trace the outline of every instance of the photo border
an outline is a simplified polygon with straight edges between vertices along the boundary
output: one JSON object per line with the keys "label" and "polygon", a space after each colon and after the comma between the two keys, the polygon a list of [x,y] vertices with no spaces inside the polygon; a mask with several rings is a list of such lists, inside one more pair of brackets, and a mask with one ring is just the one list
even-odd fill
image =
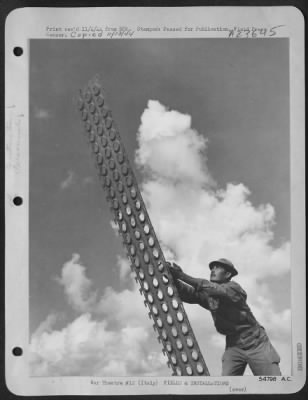
{"label": "photo border", "polygon": [[[105,392],[89,390],[87,382],[77,388],[78,392],[68,392],[72,387],[76,388],[76,379],[83,381],[83,377],[73,378],[28,378],[28,364],[25,351],[22,357],[12,356],[11,350],[18,343],[20,347],[25,348],[29,342],[27,325],[22,316],[28,316],[27,301],[25,301],[29,296],[27,285],[28,279],[28,270],[19,268],[29,256],[28,228],[29,182],[29,143],[26,136],[21,135],[21,131],[29,134],[28,71],[29,57],[27,53],[29,38],[44,38],[44,26],[51,17],[57,19],[57,15],[50,15],[51,9],[41,8],[24,8],[10,12],[6,22],[6,47],[5,51],[6,77],[5,85],[6,93],[6,155],[5,186],[6,230],[6,278],[5,282],[6,292],[6,384],[12,392],[23,395],[62,394],[80,394],[110,395],[123,394],[122,392]],[[296,343],[303,343],[306,350],[305,336],[305,320],[300,316],[306,313],[301,304],[300,315],[294,312],[299,302],[299,297],[306,293],[303,287],[305,272],[305,224],[302,218],[305,212],[304,115],[305,110],[304,99],[304,30],[302,13],[293,7],[285,7],[273,16],[268,7],[264,7],[264,12],[269,21],[279,24],[283,21],[287,27],[287,34],[290,39],[290,76],[291,165],[292,222],[291,227],[292,249],[291,257],[293,265],[299,265],[298,269],[292,273],[292,319],[300,328],[292,332],[292,348],[294,353]],[[120,17],[118,8],[101,8],[102,12],[109,23],[114,17],[114,23],[120,26],[124,22],[128,26],[127,17],[133,24],[137,9],[122,8]],[[295,393],[305,384],[301,374],[296,381],[286,382],[287,391],[272,391],[273,385],[259,385],[258,390],[249,393]],[[163,13],[170,12],[169,18],[181,18],[174,16],[176,10],[180,15],[188,10],[164,7]],[[24,55],[18,58],[10,50],[18,44],[24,49]],[[163,394],[188,394],[173,387],[161,392]],[[38,31],[34,32],[33,27],[38,21],[38,13],[45,16]],[[233,12],[241,12],[230,8],[230,12],[226,12],[231,27],[234,23]],[[87,21],[97,11],[84,8],[83,12]],[[22,20],[31,21],[33,17],[30,31],[20,25]],[[15,206],[13,200],[18,195],[24,199],[21,207]],[[70,388],[58,387],[57,380],[62,381],[70,381]],[[72,15],[72,9],[55,9],[56,13]],[[132,393],[126,391],[124,394],[155,394],[149,390],[137,392],[135,388]],[[217,394],[218,390],[211,392],[197,391],[193,393],[190,389],[189,394]],[[143,15],[150,15],[152,8],[142,8]],[[245,9],[246,15],[255,13],[253,8]],[[22,237],[27,240],[16,241],[16,232]],[[20,323],[23,318],[21,329],[16,329],[16,322]],[[255,377],[246,377],[240,379],[255,381]],[[199,14],[201,10],[194,7],[194,14]],[[212,9],[221,15],[221,8]],[[206,14],[208,19],[210,9],[207,7]],[[293,369],[297,360],[293,359]],[[183,376],[181,379],[194,379]],[[35,386],[37,379],[40,384]],[[42,388],[47,391],[41,393]],[[124,19],[119,22],[119,17]],[[244,26],[248,26],[246,20]],[[18,382],[14,379],[18,376]]]}

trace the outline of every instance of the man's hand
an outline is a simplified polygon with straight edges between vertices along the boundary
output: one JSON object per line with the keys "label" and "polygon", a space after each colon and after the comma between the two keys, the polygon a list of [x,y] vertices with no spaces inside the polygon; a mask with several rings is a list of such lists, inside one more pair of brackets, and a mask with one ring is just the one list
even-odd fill
{"label": "man's hand", "polygon": [[166,264],[170,272],[175,280],[179,280],[191,286],[196,290],[197,290],[201,289],[203,281],[202,279],[195,278],[186,274],[182,269],[180,266],[175,263],[173,263],[167,262]]}
{"label": "man's hand", "polygon": [[180,272],[184,272],[183,271],[181,267],[175,263],[173,263],[172,265],[172,269],[173,268],[180,273]]}
{"label": "man's hand", "polygon": [[174,278],[177,278],[183,271],[181,267],[175,263],[173,263],[167,262],[167,266],[169,267],[169,271],[170,271]]}

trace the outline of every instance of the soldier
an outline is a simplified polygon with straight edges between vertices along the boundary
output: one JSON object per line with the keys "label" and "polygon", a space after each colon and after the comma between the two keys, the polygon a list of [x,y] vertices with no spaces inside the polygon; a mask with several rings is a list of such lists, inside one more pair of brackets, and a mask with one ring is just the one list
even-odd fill
{"label": "soldier", "polygon": [[209,265],[211,271],[210,280],[194,278],[184,273],[180,266],[174,264],[167,263],[172,274],[181,299],[185,302],[189,303],[198,304],[211,312],[216,329],[220,333],[226,336],[226,344],[225,351],[222,358],[222,375],[227,376],[243,375],[247,364],[254,375],[270,375],[275,376],[282,375],[279,366],[280,358],[277,352],[272,345],[264,329],[255,318],[246,302],[247,297],[246,293],[239,284],[230,280],[239,273],[234,266],[229,260],[223,258],[216,261],[212,261]]}

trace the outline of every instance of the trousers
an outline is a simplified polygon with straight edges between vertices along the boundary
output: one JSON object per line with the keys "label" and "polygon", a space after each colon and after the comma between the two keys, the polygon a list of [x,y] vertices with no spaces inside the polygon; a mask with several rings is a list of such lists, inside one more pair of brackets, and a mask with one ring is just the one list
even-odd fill
{"label": "trousers", "polygon": [[280,357],[268,338],[267,336],[255,346],[245,349],[235,346],[227,347],[222,358],[222,376],[236,376],[243,375],[248,364],[253,374],[254,375],[281,376],[280,366],[279,368]]}

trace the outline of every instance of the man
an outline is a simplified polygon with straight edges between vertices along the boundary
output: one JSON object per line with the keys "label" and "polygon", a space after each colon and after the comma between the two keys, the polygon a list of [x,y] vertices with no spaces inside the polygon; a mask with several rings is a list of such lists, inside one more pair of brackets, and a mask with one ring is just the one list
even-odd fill
{"label": "man", "polygon": [[184,273],[182,269],[175,263],[167,263],[172,274],[181,299],[185,302],[197,304],[209,310],[212,315],[216,329],[220,333],[226,336],[226,347],[222,359],[222,375],[226,376],[243,375],[248,363],[253,375],[281,375],[279,366],[280,358],[278,354],[272,345],[264,329],[255,318],[246,302],[247,296],[245,292],[238,283],[230,280],[239,273],[234,266],[229,260],[223,258],[216,261],[212,261],[209,265],[211,271],[210,280],[194,278]]}

